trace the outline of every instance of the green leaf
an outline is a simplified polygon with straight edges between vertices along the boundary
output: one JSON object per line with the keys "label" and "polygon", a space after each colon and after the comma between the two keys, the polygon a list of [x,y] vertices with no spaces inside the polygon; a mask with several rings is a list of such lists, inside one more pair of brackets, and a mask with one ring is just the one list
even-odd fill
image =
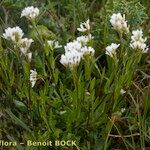
{"label": "green leaf", "polygon": [[15,116],[9,108],[8,108],[4,110],[6,111],[6,113],[10,116],[12,121],[16,124],[20,126],[32,134],[32,131],[30,129],[22,120]]}
{"label": "green leaf", "polygon": [[17,108],[18,108],[22,111],[28,110],[27,109],[26,105],[22,102],[17,100],[13,100],[13,101]]}
{"label": "green leaf", "polygon": [[36,38],[40,36],[39,35],[43,37],[45,39],[54,39],[56,36],[52,31],[48,30],[48,28],[46,26],[42,25],[37,25],[37,30],[33,28],[32,29],[29,33],[30,38],[34,39],[34,40],[38,39]]}

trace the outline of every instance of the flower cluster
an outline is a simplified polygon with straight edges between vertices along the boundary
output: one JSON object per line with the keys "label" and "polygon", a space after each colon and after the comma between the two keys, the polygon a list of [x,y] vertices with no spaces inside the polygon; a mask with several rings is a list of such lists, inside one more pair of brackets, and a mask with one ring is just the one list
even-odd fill
{"label": "flower cluster", "polygon": [[[24,38],[23,39],[24,34],[21,28],[17,26],[12,28],[8,27],[9,28],[5,29],[5,33],[3,33],[3,38],[4,38],[13,42],[14,46],[20,49],[21,53],[26,56],[27,56],[28,60],[31,61],[32,55],[32,53],[27,51],[29,50],[31,44],[33,41],[32,39]],[[32,5],[31,7],[27,7],[22,11],[21,16],[22,17],[24,16],[29,19],[33,19],[39,15],[39,10],[38,8],[34,8]],[[30,70],[30,79],[31,85],[33,88],[35,84],[37,79],[37,73],[35,69],[34,70]],[[54,47],[58,47],[61,46],[57,43],[59,42],[53,42]]]}
{"label": "flower cluster", "polygon": [[29,49],[31,44],[33,41],[32,39],[24,38],[20,40],[19,45],[20,49],[23,54],[26,54],[28,49]]}
{"label": "flower cluster", "polygon": [[8,40],[10,40],[16,45],[20,48],[20,50],[22,53],[23,54],[28,57],[28,60],[31,61],[32,53],[29,52],[28,54],[28,49],[29,49],[31,44],[33,41],[32,39],[24,38],[22,38],[24,34],[21,28],[17,26],[18,27],[12,27],[14,28],[7,27],[9,28],[5,29],[5,33],[3,33],[3,37]]}
{"label": "flower cluster", "polygon": [[[10,27],[6,29],[5,28],[5,33],[3,33],[3,37],[8,40],[10,40],[18,47],[19,47],[20,50],[23,55],[27,56],[28,60],[31,61],[32,55],[32,53],[27,51],[29,50],[27,49],[29,49],[31,44],[33,41],[32,39],[24,38],[22,38],[24,34],[22,30],[18,26],[16,27],[10,28]],[[37,75],[36,71],[32,70],[31,69],[30,79],[32,86],[33,87],[36,81],[36,75]]]}
{"label": "flower cluster", "polygon": [[10,40],[15,43],[17,43],[19,40],[20,42],[20,40],[23,36],[24,34],[21,28],[17,26],[12,28],[8,27],[9,28],[5,29],[5,33],[3,33],[3,37],[8,40]]}
{"label": "flower cluster", "polygon": [[61,57],[61,60],[60,61],[63,65],[67,67],[68,65],[69,68],[73,68],[78,65],[79,65],[80,61],[81,61],[81,57],[83,57],[80,55],[82,54],[77,51],[73,50],[73,51],[66,52],[64,56],[64,53]]}
{"label": "flower cluster", "polygon": [[31,87],[35,87],[34,86],[37,80],[37,73],[35,68],[34,70],[30,70],[30,77]]}
{"label": "flower cluster", "polygon": [[143,38],[143,31],[141,30],[134,30],[133,32],[132,30],[131,43],[130,44],[131,48],[135,49],[139,49],[140,50],[144,53],[146,53],[148,50],[148,48],[145,43],[147,39],[145,38]]}
{"label": "flower cluster", "polygon": [[[147,39],[145,38],[143,38],[143,31],[141,30],[135,30],[131,32],[133,33],[132,34],[131,38],[130,47],[133,49],[137,49],[141,50],[144,54],[145,53],[148,51],[148,48],[146,44],[145,43]],[[114,13],[111,17],[110,22],[114,28],[115,29],[118,31],[122,33],[123,32],[128,33],[129,31],[129,27],[127,25],[127,21],[125,20],[125,16],[124,14],[122,18],[122,15],[119,13],[115,14]],[[120,44],[116,44],[112,43],[112,44],[106,47],[106,54],[113,58],[117,57],[116,56],[116,49],[118,48]]]}
{"label": "flower cluster", "polygon": [[76,66],[80,63],[82,55],[81,54],[79,51],[81,48],[81,43],[77,41],[73,41],[75,42],[71,42],[67,43],[68,44],[64,47],[65,49],[65,54],[61,55],[61,59],[60,61],[63,65],[67,67],[68,66],[70,68],[72,68]]}
{"label": "flower cluster", "polygon": [[39,14],[39,9],[35,7],[35,8],[32,6],[24,8],[21,14],[21,17],[25,17],[30,20],[32,20],[36,18]]}
{"label": "flower cluster", "polygon": [[118,14],[113,14],[110,19],[110,21],[111,25],[115,28],[114,29],[120,32],[128,33],[129,31],[129,27],[127,25],[127,21],[125,19],[125,13],[122,17],[121,13],[116,13]]}
{"label": "flower cluster", "polygon": [[[80,64],[81,59],[84,59],[86,55],[91,56],[93,56],[95,52],[95,51],[92,47],[88,45],[89,41],[93,39],[92,35],[89,32],[88,35],[81,36],[76,38],[77,39],[73,41],[66,44],[66,46],[64,46],[65,52],[66,53],[62,55],[60,61],[64,66],[68,66],[68,67],[72,68]],[[88,19],[86,23],[81,23],[80,28],[76,29],[79,31],[84,32],[90,29],[89,22],[89,21]],[[80,30],[81,29],[83,30]]]}
{"label": "flower cluster", "polygon": [[88,35],[84,35],[83,37],[83,35],[76,38],[76,40],[82,44],[83,45],[87,45],[87,43],[93,39],[93,36],[89,33]]}
{"label": "flower cluster", "polygon": [[121,45],[120,44],[112,43],[112,44],[106,47],[106,54],[113,58],[117,57],[116,56],[116,52],[117,48]]}
{"label": "flower cluster", "polygon": [[90,46],[85,46],[81,48],[81,54],[84,56],[89,55],[93,56],[95,52],[94,48],[93,48]]}

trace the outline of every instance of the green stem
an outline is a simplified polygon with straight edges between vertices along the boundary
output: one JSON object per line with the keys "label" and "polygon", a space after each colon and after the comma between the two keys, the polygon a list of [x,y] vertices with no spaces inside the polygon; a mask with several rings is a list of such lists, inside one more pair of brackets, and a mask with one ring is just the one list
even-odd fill
{"label": "green stem", "polygon": [[[30,113],[31,110],[31,88],[30,79],[28,81],[28,90],[29,94],[28,103],[28,107]],[[29,78],[30,78],[30,74],[31,64],[29,64]]]}
{"label": "green stem", "polygon": [[104,34],[103,32],[104,36],[103,38],[104,42],[104,47],[106,47],[107,43],[107,39],[106,41],[107,37],[107,18],[106,7],[105,6],[106,0],[103,0],[102,3],[103,8],[104,12],[104,17],[105,15],[104,22]]}
{"label": "green stem", "polygon": [[40,39],[38,39],[41,45],[44,46],[44,41],[38,30],[37,26],[35,22],[36,21],[32,21],[33,28],[34,28],[38,35]]}
{"label": "green stem", "polygon": [[78,108],[78,81],[77,72],[77,68],[75,67],[73,68],[72,69],[72,74],[75,88],[76,98],[75,104],[75,108]]}
{"label": "green stem", "polygon": [[138,108],[138,118],[139,126],[140,136],[141,150],[145,150],[144,136],[143,131],[143,121],[140,114],[140,110]]}
{"label": "green stem", "polygon": [[105,138],[104,150],[107,150],[107,145],[109,137],[109,135],[112,129],[115,119],[115,118],[114,116],[112,121],[110,117],[110,121],[109,124],[110,122],[109,128],[106,139]]}
{"label": "green stem", "polygon": [[91,61],[92,57],[91,59],[90,56],[86,56],[85,59],[84,68],[85,66],[85,79],[86,81],[90,81],[91,77]]}

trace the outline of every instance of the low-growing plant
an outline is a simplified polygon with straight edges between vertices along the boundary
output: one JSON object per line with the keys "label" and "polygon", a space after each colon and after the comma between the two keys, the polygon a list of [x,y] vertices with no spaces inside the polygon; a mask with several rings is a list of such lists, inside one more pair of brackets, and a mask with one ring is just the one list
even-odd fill
{"label": "low-growing plant", "polygon": [[[12,23],[13,19],[7,24],[6,20],[9,10],[7,3],[9,2],[12,10],[13,4],[11,0],[5,0],[1,2],[2,6],[1,9],[5,15],[1,16],[2,32],[0,40],[0,99],[0,144],[1,149],[23,149],[27,150],[40,149],[63,149],[68,150],[79,149],[83,150],[132,149],[147,150],[150,146],[150,76],[149,47],[149,32],[147,34],[149,22],[144,6],[137,0],[105,1],[99,2],[95,0],[94,2],[78,0],[70,1],[43,1],[40,8],[35,6],[40,6],[38,2],[33,1],[34,6],[27,6],[31,3],[17,0],[14,6],[20,8],[18,13],[17,20],[21,20],[20,24]],[[52,145],[46,146],[27,146],[27,140],[41,142],[52,141]],[[64,145],[59,147],[55,141],[69,141],[67,140],[76,141],[73,146]],[[18,142],[16,146],[10,146],[2,145],[4,141]],[[101,4],[100,8],[97,4]],[[96,12],[93,11],[96,7]]]}

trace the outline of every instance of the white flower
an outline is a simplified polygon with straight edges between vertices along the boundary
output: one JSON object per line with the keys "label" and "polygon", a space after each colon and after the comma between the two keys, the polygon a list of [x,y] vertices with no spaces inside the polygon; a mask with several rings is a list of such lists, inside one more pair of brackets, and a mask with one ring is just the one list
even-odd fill
{"label": "white flower", "polygon": [[39,14],[39,9],[36,7],[30,6],[25,8],[24,8],[21,14],[21,17],[25,16],[26,18],[31,19],[35,19]]}
{"label": "white flower", "polygon": [[63,110],[65,111],[60,111],[60,115],[62,115],[66,113],[68,111]]}
{"label": "white flower", "polygon": [[5,29],[5,33],[3,33],[3,36],[5,39],[12,40],[12,42],[16,43],[22,38],[24,34],[21,28],[17,26],[12,28],[8,27],[9,28]]}
{"label": "white flower", "polygon": [[82,55],[81,54],[80,52],[76,51],[70,51],[66,52],[63,56],[62,54],[61,57],[60,61],[63,65],[67,67],[67,66],[71,68],[71,69],[76,66],[78,66],[81,60]]}
{"label": "white flower", "polygon": [[85,22],[80,24],[80,28],[77,28],[78,31],[83,32],[89,31],[90,29],[89,19]]}
{"label": "white flower", "polygon": [[[64,47],[65,49],[66,54],[68,52],[78,52],[82,55],[80,56],[87,55],[92,55],[93,56],[95,52],[95,50],[90,46],[86,46],[86,44],[82,45],[81,42],[80,42],[76,40],[75,40],[72,42],[66,43],[68,44]],[[84,36],[83,38],[85,38]]]}
{"label": "white flower", "polygon": [[138,41],[134,41],[136,42],[133,42],[130,44],[131,48],[135,49],[139,49],[142,50],[143,53],[147,53],[148,49],[148,48],[145,43],[142,43]]}
{"label": "white flower", "polygon": [[106,54],[113,58],[116,54],[116,49],[121,45],[119,44],[112,43],[112,44],[106,47]]}
{"label": "white flower", "polygon": [[146,53],[148,50],[148,48],[146,44],[145,43],[147,39],[145,38],[143,38],[143,31],[141,30],[134,30],[133,32],[132,30],[131,42],[130,43],[130,47],[134,49],[138,49],[142,51],[144,53]]}
{"label": "white flower", "polygon": [[47,41],[48,45],[52,48],[50,49],[56,48],[54,49],[60,48],[63,46],[61,45],[60,45],[58,41],[53,40],[49,40]]}
{"label": "white flower", "polygon": [[81,48],[81,52],[83,56],[84,55],[85,57],[85,55],[89,55],[93,56],[95,52],[95,51],[92,47],[88,46],[90,47],[84,46],[86,47]]}
{"label": "white flower", "polygon": [[28,49],[29,49],[31,44],[33,41],[32,39],[24,38],[22,39],[21,39],[19,43],[20,51],[24,54],[26,54]]}
{"label": "white flower", "polygon": [[120,91],[121,95],[125,94],[127,92],[125,90],[121,89]]}
{"label": "white flower", "polygon": [[121,113],[124,113],[126,110],[126,108],[121,108]]}
{"label": "white flower", "polygon": [[58,41],[55,41],[54,44],[54,48],[61,48],[63,46],[61,45],[60,45]]}
{"label": "white flower", "polygon": [[143,31],[141,30],[135,30],[133,31],[132,32],[132,36],[131,37],[132,41],[139,41],[143,43],[144,42],[148,39],[144,38],[143,40]]}
{"label": "white flower", "polygon": [[78,37],[77,38],[76,40],[82,44],[82,45],[86,45],[89,41],[93,39],[93,36],[90,34],[87,35]]}
{"label": "white flower", "polygon": [[113,14],[111,17],[110,22],[112,26],[113,26],[115,30],[122,32],[128,33],[129,31],[129,27],[127,25],[127,21],[125,19],[125,13],[122,17],[121,13],[116,13],[118,14]]}
{"label": "white flower", "polygon": [[81,42],[75,40],[72,42],[67,43],[67,45],[63,48],[65,48],[65,52],[72,51],[79,51],[80,53],[80,51],[82,47],[82,46]]}
{"label": "white flower", "polygon": [[30,79],[31,85],[33,88],[37,80],[37,73],[35,68],[34,70],[30,70]]}
{"label": "white flower", "polygon": [[[64,46],[65,52],[66,53],[62,55],[60,61],[64,66],[69,67],[72,69],[76,66],[79,65],[80,62],[83,57],[83,60],[85,55],[89,55],[93,56],[95,52],[95,50],[90,46],[88,46],[88,42],[93,39],[92,35],[89,33],[88,35],[84,36],[77,37],[76,40],[73,41],[66,44],[66,46]],[[79,26],[81,27],[80,29],[78,28],[82,33],[83,29],[85,31],[90,30],[89,21],[88,19],[86,23],[83,23]]]}

